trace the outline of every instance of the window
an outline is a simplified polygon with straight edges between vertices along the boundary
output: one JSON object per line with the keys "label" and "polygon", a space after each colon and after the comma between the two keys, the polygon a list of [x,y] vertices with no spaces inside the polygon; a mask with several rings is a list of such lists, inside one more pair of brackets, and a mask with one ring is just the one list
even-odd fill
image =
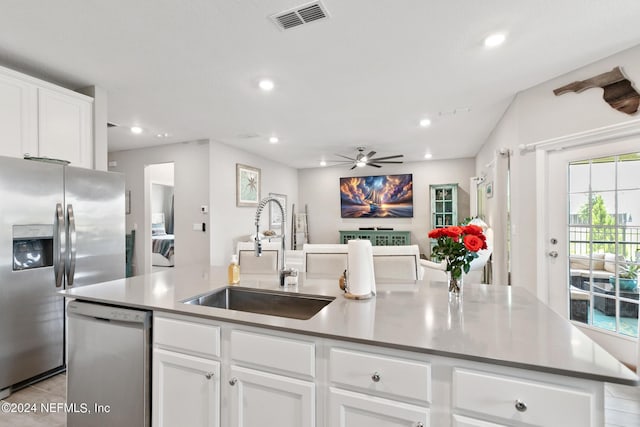
{"label": "window", "polygon": [[570,315],[570,319],[631,337],[638,337],[638,294],[637,271],[640,260],[640,153],[628,154],[569,163],[569,215],[568,222]]}

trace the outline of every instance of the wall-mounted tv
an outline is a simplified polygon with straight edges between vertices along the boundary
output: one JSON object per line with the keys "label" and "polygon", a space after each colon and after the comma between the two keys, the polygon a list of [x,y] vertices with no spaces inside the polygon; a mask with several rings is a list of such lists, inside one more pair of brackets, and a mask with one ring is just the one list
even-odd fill
{"label": "wall-mounted tv", "polygon": [[341,218],[413,218],[413,201],[412,174],[402,174],[400,175],[386,175],[340,178]]}

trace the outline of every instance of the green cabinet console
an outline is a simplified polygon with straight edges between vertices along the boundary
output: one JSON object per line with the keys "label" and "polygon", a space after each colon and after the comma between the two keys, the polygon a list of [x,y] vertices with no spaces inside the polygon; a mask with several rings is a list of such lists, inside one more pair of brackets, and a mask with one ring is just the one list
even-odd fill
{"label": "green cabinet console", "polygon": [[348,240],[365,239],[370,240],[373,246],[394,246],[409,245],[411,244],[410,231],[378,230],[340,230],[340,243],[346,244]]}

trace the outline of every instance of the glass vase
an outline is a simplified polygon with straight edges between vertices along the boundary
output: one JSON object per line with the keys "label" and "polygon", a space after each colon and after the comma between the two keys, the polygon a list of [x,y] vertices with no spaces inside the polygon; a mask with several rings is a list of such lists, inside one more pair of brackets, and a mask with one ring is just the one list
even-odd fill
{"label": "glass vase", "polygon": [[454,276],[451,271],[447,271],[448,285],[448,289],[450,297],[459,298],[462,292],[463,282],[462,276],[458,277]]}

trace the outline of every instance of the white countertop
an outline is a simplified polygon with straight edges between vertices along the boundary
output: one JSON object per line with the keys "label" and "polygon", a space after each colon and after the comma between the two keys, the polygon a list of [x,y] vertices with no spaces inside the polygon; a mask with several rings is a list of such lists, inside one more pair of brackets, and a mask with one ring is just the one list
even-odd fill
{"label": "white countertop", "polygon": [[[369,300],[355,301],[343,297],[336,278],[306,277],[302,273],[298,286],[286,288],[287,292],[336,296],[335,300],[308,321],[186,304],[180,301],[226,286],[226,267],[192,267],[186,268],[173,268],[166,271],[62,291],[65,296],[91,301],[146,309],[179,313],[299,333],[389,347],[429,354],[460,358],[589,379],[633,385],[640,385],[638,377],[569,322],[558,315],[526,290],[512,287],[465,284],[461,301],[450,302],[445,284],[421,282],[379,283],[377,296]],[[267,289],[279,289],[277,278],[261,275],[241,275],[240,286]]]}

